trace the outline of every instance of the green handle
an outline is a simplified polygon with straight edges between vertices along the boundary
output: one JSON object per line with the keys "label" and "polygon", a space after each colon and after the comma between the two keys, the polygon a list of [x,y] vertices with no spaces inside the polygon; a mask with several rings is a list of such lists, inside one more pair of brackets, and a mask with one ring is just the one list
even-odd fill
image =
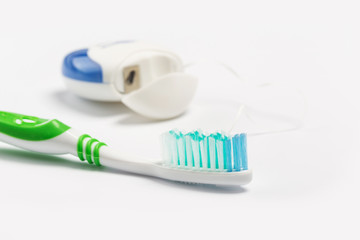
{"label": "green handle", "polygon": [[55,119],[52,120],[44,119],[32,116],[28,116],[20,114],[13,113],[0,111],[0,133],[2,133],[12,137],[24,140],[34,141],[38,141],[47,140],[58,136],[68,130],[70,127],[59,121]]}

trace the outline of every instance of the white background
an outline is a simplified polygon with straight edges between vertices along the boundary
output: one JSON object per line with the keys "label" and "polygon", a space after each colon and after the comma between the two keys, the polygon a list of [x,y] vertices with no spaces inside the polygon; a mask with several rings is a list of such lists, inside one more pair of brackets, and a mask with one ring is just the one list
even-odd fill
{"label": "white background", "polygon": [[[247,91],[239,81],[226,71],[211,63],[187,69],[200,77],[199,91],[189,111],[179,119],[163,122],[153,122],[138,116],[118,103],[96,103],[80,99],[66,91],[61,78],[61,61],[65,54],[71,51],[105,41],[132,39],[150,40],[170,47],[187,62],[202,60],[220,60],[232,66],[244,81],[251,83],[271,82],[298,87],[304,94],[309,104],[304,126],[301,130],[288,133],[249,137],[249,160],[254,172],[254,180],[248,185],[240,188],[220,188],[208,186],[188,185],[99,169],[80,162],[71,156],[48,157],[25,152],[0,143],[0,239],[238,239],[359,239],[359,163],[359,66],[360,62],[359,1],[326,1],[316,0],[294,1],[167,1],[163,0],[101,1],[0,1],[0,110],[58,119],[100,139],[119,150],[156,156],[159,148],[158,136],[162,131],[175,127],[214,128],[221,129],[230,127],[241,97],[263,112],[275,106],[283,113],[300,113],[303,108],[299,96],[290,91],[271,90],[262,94],[256,90]],[[236,127],[237,131],[257,131],[269,118],[260,116],[254,125],[244,117]]]}

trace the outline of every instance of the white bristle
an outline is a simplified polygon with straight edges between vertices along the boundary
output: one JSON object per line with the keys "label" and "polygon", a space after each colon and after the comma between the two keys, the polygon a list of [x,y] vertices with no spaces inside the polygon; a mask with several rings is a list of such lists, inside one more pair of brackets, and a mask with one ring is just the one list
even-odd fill
{"label": "white bristle", "polygon": [[217,153],[218,159],[219,169],[222,170],[224,169],[224,163],[223,148],[223,142],[221,141],[216,141]]}
{"label": "white bristle", "polygon": [[216,169],[216,149],[215,140],[212,136],[208,137],[209,150],[210,166],[211,169],[214,170]]}
{"label": "white bristle", "polygon": [[207,155],[208,155],[207,152],[207,139],[205,138],[200,141],[200,149],[201,159],[202,167],[203,169],[207,169],[208,168],[207,163],[207,158],[208,160]]}
{"label": "white bristle", "polygon": [[180,165],[181,167],[185,167],[185,157],[186,159],[185,152],[185,145],[184,140],[182,137],[176,140],[177,144],[178,154]]}
{"label": "white bristle", "polygon": [[171,161],[171,153],[168,145],[170,141],[171,135],[169,133],[165,133],[161,135],[162,146],[162,152],[163,160],[166,165],[170,165]]}
{"label": "white bristle", "polygon": [[193,151],[194,163],[194,167],[196,168],[200,168],[200,152],[199,143],[193,140],[191,140],[192,149]]}
{"label": "white bristle", "polygon": [[192,160],[192,152],[191,141],[191,137],[189,136],[185,136],[185,141],[186,151],[186,155],[188,166],[189,167],[193,167]]}
{"label": "white bristle", "polygon": [[171,154],[171,164],[175,166],[177,166],[178,162],[178,151],[175,137],[173,136],[172,135],[169,139],[169,142]]}

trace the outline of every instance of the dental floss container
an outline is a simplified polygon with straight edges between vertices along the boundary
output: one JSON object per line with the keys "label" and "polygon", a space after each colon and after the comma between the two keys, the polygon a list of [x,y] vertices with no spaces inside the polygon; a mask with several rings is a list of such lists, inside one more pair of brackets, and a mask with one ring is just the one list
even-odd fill
{"label": "dental floss container", "polygon": [[62,69],[63,76],[67,87],[70,91],[83,98],[99,101],[116,102],[121,102],[131,109],[139,114],[149,118],[158,119],[166,119],[178,116],[185,112],[189,105],[196,91],[198,82],[197,78],[184,72],[182,61],[177,55],[163,47],[150,43],[139,41],[121,41],[106,44],[102,44],[72,52],[64,58]]}

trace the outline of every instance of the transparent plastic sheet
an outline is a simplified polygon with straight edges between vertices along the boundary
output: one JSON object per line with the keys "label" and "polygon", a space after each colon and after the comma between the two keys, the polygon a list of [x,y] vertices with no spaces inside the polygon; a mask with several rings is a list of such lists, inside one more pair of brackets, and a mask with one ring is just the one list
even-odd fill
{"label": "transparent plastic sheet", "polygon": [[[298,130],[303,127],[306,114],[308,110],[308,105],[307,100],[305,96],[299,88],[281,83],[267,82],[261,84],[255,85],[247,85],[256,90],[261,90],[273,88],[286,88],[286,90],[292,92],[296,95],[300,96],[302,100],[302,109],[298,109],[301,114],[296,118],[287,116],[286,112],[282,113],[269,113],[267,117],[262,118],[276,118],[278,122],[282,122],[281,126],[276,128],[275,127],[265,128],[265,130],[259,131],[250,132],[245,130],[240,132],[247,132],[247,136],[257,136],[270,134],[283,133],[294,131]],[[242,103],[238,101],[239,106],[236,113],[233,121],[227,130],[228,135],[232,133],[235,127],[240,121],[243,114],[249,120],[257,126],[264,129],[261,125],[260,121],[255,120],[253,111],[248,110],[251,108],[246,104]],[[245,82],[240,76],[232,67],[225,63],[221,62],[213,62],[214,64],[223,68],[228,72],[238,81]],[[184,65],[184,68],[188,68],[196,66],[202,64],[209,64],[209,62],[195,62]]]}

